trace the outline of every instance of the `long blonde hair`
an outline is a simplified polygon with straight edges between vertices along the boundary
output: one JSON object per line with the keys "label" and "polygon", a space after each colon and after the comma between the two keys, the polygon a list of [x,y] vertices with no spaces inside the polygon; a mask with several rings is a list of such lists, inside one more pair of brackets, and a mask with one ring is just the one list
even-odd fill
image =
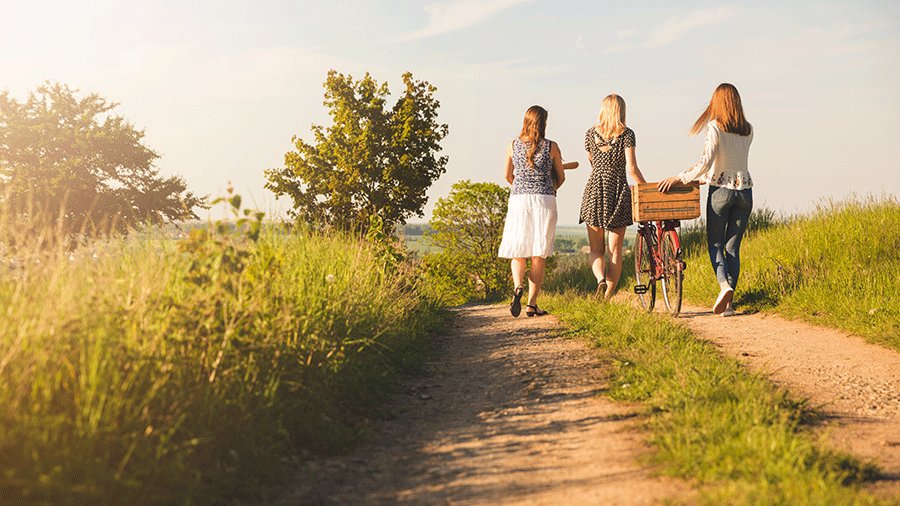
{"label": "long blonde hair", "polygon": [[696,121],[690,131],[689,135],[698,134],[706,126],[709,121],[715,120],[723,131],[745,136],[750,134],[752,127],[745,117],[740,96],[737,90],[732,84],[722,83],[715,90],[708,106]]}
{"label": "long blonde hair", "polygon": [[525,143],[530,143],[527,153],[529,167],[534,168],[534,155],[542,142],[545,138],[545,132],[548,114],[546,110],[540,106],[534,105],[527,110],[524,117],[522,130],[519,136],[520,140]]}
{"label": "long blonde hair", "polygon": [[598,115],[598,119],[595,125],[595,130],[600,136],[609,141],[621,135],[626,130],[626,105],[624,99],[615,94],[611,94],[603,99],[600,113]]}

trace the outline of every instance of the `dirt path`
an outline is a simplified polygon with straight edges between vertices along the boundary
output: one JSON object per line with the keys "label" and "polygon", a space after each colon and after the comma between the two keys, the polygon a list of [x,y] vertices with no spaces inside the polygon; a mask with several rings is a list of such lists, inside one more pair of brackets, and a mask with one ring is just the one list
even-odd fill
{"label": "dirt path", "polygon": [[[658,504],[671,497],[689,502],[693,491],[683,482],[654,476],[653,469],[638,463],[646,448],[633,428],[637,409],[612,403],[601,397],[607,383],[602,357],[579,341],[562,338],[555,317],[511,319],[505,306],[471,305],[455,309],[459,316],[453,328],[437,339],[442,355],[433,365],[434,375],[413,380],[395,402],[396,420],[376,423],[370,439],[350,456],[309,460],[291,492],[276,504],[330,505],[347,504],[384,505],[565,505],[600,504],[631,505]],[[900,354],[864,342],[861,338],[764,314],[738,314],[730,319],[712,314],[710,310],[686,305],[677,321],[732,356],[770,374],[773,381],[808,399],[827,415],[820,428],[829,432],[833,445],[865,459],[873,459],[884,472],[870,488],[879,495],[900,498]],[[626,295],[620,295],[619,303],[632,303]]]}
{"label": "dirt path", "polygon": [[739,311],[734,317],[726,318],[712,314],[709,308],[684,306],[678,321],[688,327],[697,337],[708,340],[721,349],[723,353],[739,358],[754,369],[766,371],[774,382],[805,398],[827,416],[820,427],[829,432],[832,445],[866,460],[874,460],[883,472],[879,480],[871,485],[872,492],[900,499],[900,353],[867,343],[862,338],[824,327],[818,327],[768,314],[743,314]]}
{"label": "dirt path", "polygon": [[409,383],[406,394],[396,398],[397,420],[379,423],[373,430],[373,438],[350,456],[309,461],[292,492],[277,504],[366,505],[636,505],[657,504],[668,497],[688,497],[691,489],[681,481],[652,476],[652,469],[637,463],[645,449],[640,436],[632,428],[635,409],[609,402],[601,396],[607,383],[599,355],[581,342],[560,337],[560,326],[554,317],[512,318],[504,305],[471,305],[458,308],[456,326],[438,340],[442,356],[433,366],[435,374]]}

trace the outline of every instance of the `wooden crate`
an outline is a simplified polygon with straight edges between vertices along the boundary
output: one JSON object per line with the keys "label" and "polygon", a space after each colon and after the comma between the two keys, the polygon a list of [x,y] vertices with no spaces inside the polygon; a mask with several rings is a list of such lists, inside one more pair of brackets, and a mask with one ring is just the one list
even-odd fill
{"label": "wooden crate", "polygon": [[657,183],[651,183],[637,184],[631,187],[632,197],[632,213],[634,222],[665,220],[687,220],[696,218],[700,216],[700,201],[699,182],[694,181],[687,184],[676,183],[672,185],[668,192],[662,193],[657,190]]}

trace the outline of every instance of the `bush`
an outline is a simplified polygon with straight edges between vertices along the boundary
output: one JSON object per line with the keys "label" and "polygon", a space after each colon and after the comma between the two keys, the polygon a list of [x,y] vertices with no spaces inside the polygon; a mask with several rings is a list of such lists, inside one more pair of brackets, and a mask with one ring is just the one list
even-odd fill
{"label": "bush", "polygon": [[440,250],[425,257],[425,263],[432,278],[451,303],[461,303],[475,299],[495,300],[505,294],[510,288],[509,261],[497,256],[502,237],[510,190],[493,183],[475,183],[465,180],[454,184],[449,195],[445,198],[438,199],[430,222],[433,232],[427,235],[432,245]]}

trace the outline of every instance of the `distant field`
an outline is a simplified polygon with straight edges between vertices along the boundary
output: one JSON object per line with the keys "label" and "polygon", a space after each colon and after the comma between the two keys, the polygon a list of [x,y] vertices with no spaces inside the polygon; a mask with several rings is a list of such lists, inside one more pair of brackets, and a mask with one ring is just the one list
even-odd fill
{"label": "distant field", "polygon": [[419,255],[423,255],[440,251],[440,248],[431,245],[430,237],[422,235],[406,235],[404,243],[407,250],[414,252]]}
{"label": "distant field", "polygon": [[586,227],[583,225],[557,225],[556,234],[558,236],[573,236],[586,237],[587,235]]}
{"label": "distant field", "polygon": [[[585,224],[579,225],[557,225],[556,234],[557,237],[564,236],[568,236],[587,237],[587,232]],[[626,229],[626,238],[633,239],[636,233],[637,227],[635,224]]]}
{"label": "distant field", "polygon": [[[423,226],[415,226],[412,228],[407,227],[403,232],[404,244],[407,249],[417,254],[422,255],[439,251],[439,248],[432,246],[429,239],[423,234],[427,228]],[[555,237],[562,240],[587,239],[587,233],[585,225],[566,225],[564,226],[557,226]],[[634,237],[636,233],[636,226],[626,229],[625,244],[625,250],[630,249],[630,245],[633,244]]]}

